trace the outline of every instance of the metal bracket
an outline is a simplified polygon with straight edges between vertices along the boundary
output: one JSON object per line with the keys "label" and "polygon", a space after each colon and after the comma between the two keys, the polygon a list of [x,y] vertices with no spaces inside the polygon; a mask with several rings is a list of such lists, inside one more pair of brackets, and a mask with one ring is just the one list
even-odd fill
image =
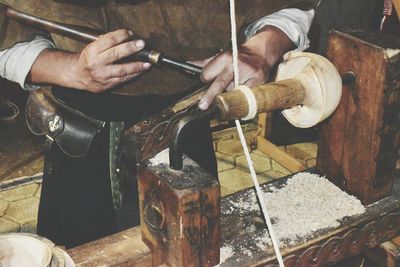
{"label": "metal bracket", "polygon": [[176,170],[181,170],[183,167],[183,153],[180,147],[180,142],[183,131],[198,121],[203,119],[210,120],[217,117],[218,111],[217,106],[211,106],[207,111],[197,110],[197,111],[186,116],[181,118],[175,125],[175,126],[172,130],[169,146],[169,154],[170,168]]}

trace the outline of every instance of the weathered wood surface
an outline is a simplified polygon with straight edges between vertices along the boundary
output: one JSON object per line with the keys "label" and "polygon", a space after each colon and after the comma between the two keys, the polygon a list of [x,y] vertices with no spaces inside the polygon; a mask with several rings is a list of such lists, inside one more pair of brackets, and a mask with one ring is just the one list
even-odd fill
{"label": "weathered wood surface", "polygon": [[355,195],[362,200],[363,204],[370,204],[391,194],[400,139],[399,122],[400,100],[400,50],[400,38],[375,33],[373,34],[360,31],[353,31],[349,34],[334,31],[330,37],[327,56],[335,65],[341,74],[352,70],[356,75],[357,79],[355,85],[343,87],[343,94],[340,104],[333,116],[322,126],[321,137],[318,147],[317,168],[327,175],[331,181],[351,194]]}
{"label": "weathered wood surface", "polygon": [[209,174],[190,159],[185,156],[183,170],[176,170],[170,169],[168,164],[160,164],[153,166],[139,166],[139,192],[141,227],[143,240],[151,249],[154,267],[165,263],[169,266],[214,266],[219,263],[220,231],[220,188],[217,179]]}
{"label": "weathered wood surface", "polygon": [[[325,229],[314,233],[314,238],[309,238],[304,242],[295,243],[282,249],[285,266],[320,266],[354,256],[378,245],[400,234],[400,179],[396,179],[393,195],[367,207],[367,212],[359,216],[345,219],[341,222],[341,226],[333,229]],[[234,211],[228,215],[225,211],[231,209],[230,200],[247,200],[252,189],[247,189],[221,199],[221,217],[222,245],[234,244],[234,255],[225,261],[221,266],[278,266],[271,246],[261,250],[255,249],[254,238],[261,235],[265,228],[260,214],[256,212],[240,213]],[[68,251],[78,266],[152,266],[150,252],[141,240],[140,229],[137,227],[73,249]],[[288,177],[263,185],[278,187],[283,185]],[[247,254],[246,250],[252,253],[251,257]]]}
{"label": "weathered wood surface", "polygon": [[140,231],[140,227],[135,227],[115,234],[68,250],[67,252],[71,257],[76,265],[77,266],[128,266],[153,267],[150,251],[146,245],[142,241],[142,237]]}

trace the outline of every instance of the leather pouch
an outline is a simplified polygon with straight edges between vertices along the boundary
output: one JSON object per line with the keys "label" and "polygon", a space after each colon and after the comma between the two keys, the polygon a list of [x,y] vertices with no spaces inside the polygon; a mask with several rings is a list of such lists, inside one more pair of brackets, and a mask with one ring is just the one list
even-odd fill
{"label": "leather pouch", "polygon": [[46,135],[52,139],[61,149],[65,154],[71,157],[82,157],[88,152],[91,143],[96,134],[104,127],[105,123],[104,121],[94,119],[84,114],[65,105],[54,97],[50,89],[41,89],[31,92],[26,105],[26,121],[29,128],[34,135]]}

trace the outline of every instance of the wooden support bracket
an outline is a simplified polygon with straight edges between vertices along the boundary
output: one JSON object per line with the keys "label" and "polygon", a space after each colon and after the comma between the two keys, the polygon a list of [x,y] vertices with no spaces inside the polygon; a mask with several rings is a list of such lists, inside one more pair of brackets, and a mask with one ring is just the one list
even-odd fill
{"label": "wooden support bracket", "polygon": [[343,87],[343,95],[337,110],[327,123],[323,125],[318,146],[317,167],[334,183],[349,193],[355,195],[366,205],[391,195],[394,176],[399,147],[400,133],[399,129],[400,93],[400,37],[362,31],[353,31],[345,33],[333,31],[330,36],[328,47],[327,56],[336,66],[340,73],[354,72],[357,78],[355,85]]}

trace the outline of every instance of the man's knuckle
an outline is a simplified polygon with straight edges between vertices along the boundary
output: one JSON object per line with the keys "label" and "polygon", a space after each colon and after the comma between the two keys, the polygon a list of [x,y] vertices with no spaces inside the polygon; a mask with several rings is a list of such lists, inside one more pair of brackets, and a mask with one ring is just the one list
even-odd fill
{"label": "man's knuckle", "polygon": [[104,73],[100,71],[97,69],[92,71],[91,72],[91,76],[93,80],[97,82],[102,82],[100,81],[104,80]]}
{"label": "man's knuckle", "polygon": [[211,74],[208,72],[203,72],[200,77],[203,82],[207,82],[211,80]]}
{"label": "man's knuckle", "polygon": [[126,44],[125,42],[123,49],[126,51],[134,51],[136,50],[136,46],[131,42],[127,42]]}
{"label": "man's knuckle", "polygon": [[135,64],[135,65],[133,73],[134,71],[134,73],[138,72],[142,72],[144,69],[143,65],[144,64],[139,63]]}
{"label": "man's knuckle", "polygon": [[226,77],[220,77],[216,80],[216,84],[220,86],[227,85],[229,81]]}
{"label": "man's knuckle", "polygon": [[92,71],[96,69],[97,65],[97,61],[92,57],[87,57],[85,58],[85,62],[86,68],[90,71]]}
{"label": "man's knuckle", "polygon": [[119,76],[124,76],[128,74],[128,70],[127,72],[126,68],[120,67],[122,68],[119,68],[118,72]]}
{"label": "man's knuckle", "polygon": [[120,82],[123,83],[127,81],[128,81],[129,77],[130,76],[124,76],[120,77]]}
{"label": "man's knuckle", "polygon": [[108,41],[113,45],[114,45],[118,43],[118,39],[113,35],[111,35],[108,37]]}
{"label": "man's knuckle", "polygon": [[112,54],[112,58],[117,59],[121,58],[120,57],[120,53],[121,55],[120,50],[116,49],[111,50],[113,51]]}

